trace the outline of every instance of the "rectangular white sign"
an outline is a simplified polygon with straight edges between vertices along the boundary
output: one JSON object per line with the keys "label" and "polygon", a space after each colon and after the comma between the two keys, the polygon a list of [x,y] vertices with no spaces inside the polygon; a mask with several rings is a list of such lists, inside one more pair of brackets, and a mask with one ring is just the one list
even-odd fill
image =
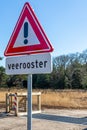
{"label": "rectangular white sign", "polygon": [[10,75],[21,74],[36,74],[47,73],[51,73],[52,71],[51,56],[51,54],[50,53],[46,53],[44,54],[30,55],[18,56],[14,57],[16,56],[11,57],[7,57],[6,60],[6,74]]}

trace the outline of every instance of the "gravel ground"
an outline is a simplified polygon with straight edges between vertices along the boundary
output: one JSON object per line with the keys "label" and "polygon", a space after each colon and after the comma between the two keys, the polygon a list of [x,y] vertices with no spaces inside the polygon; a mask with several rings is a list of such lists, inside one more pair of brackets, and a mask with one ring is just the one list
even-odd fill
{"label": "gravel ground", "polygon": [[[33,114],[32,123],[32,130],[87,130],[87,110],[71,110],[61,109],[63,110],[59,109],[60,110],[56,109],[46,109],[40,114]],[[23,116],[15,117],[15,116],[10,114],[8,115],[4,114],[6,113],[1,112],[0,115],[0,130],[27,130],[27,116]]]}

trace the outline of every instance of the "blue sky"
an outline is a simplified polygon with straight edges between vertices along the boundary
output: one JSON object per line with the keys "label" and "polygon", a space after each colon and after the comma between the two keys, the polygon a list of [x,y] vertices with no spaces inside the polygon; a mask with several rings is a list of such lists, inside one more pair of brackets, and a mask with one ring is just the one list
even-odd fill
{"label": "blue sky", "polygon": [[[35,13],[45,32],[51,43],[54,48],[54,53],[53,51],[52,56],[58,56],[64,54],[74,53],[77,52],[81,52],[86,49],[87,49],[87,0],[41,0],[43,1],[37,0],[27,0],[30,4],[34,10]],[[0,2],[0,45],[0,56],[3,57],[4,57],[4,52],[14,28],[19,16],[24,4],[27,1],[23,0],[13,0],[15,1],[9,0],[4,0]],[[5,58],[2,59],[4,60],[0,61],[0,66],[3,65],[5,65]]]}

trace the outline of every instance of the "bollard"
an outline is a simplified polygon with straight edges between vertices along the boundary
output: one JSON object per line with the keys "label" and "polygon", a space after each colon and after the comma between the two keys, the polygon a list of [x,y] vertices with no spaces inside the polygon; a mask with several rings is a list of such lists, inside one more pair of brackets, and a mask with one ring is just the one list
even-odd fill
{"label": "bollard", "polygon": [[15,116],[19,115],[18,114],[18,100],[17,93],[15,93],[14,96],[14,106]]}

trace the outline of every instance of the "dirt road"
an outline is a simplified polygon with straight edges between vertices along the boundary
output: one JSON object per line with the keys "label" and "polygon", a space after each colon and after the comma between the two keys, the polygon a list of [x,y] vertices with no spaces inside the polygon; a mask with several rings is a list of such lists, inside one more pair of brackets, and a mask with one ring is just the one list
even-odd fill
{"label": "dirt road", "polygon": [[[34,114],[32,120],[32,130],[87,130],[87,110],[69,110],[61,109],[63,110],[59,109],[61,110],[55,109],[57,110],[53,109],[46,109],[40,114]],[[7,115],[4,113],[0,113],[0,130],[27,130],[27,116],[22,116],[16,117],[12,115]]]}

